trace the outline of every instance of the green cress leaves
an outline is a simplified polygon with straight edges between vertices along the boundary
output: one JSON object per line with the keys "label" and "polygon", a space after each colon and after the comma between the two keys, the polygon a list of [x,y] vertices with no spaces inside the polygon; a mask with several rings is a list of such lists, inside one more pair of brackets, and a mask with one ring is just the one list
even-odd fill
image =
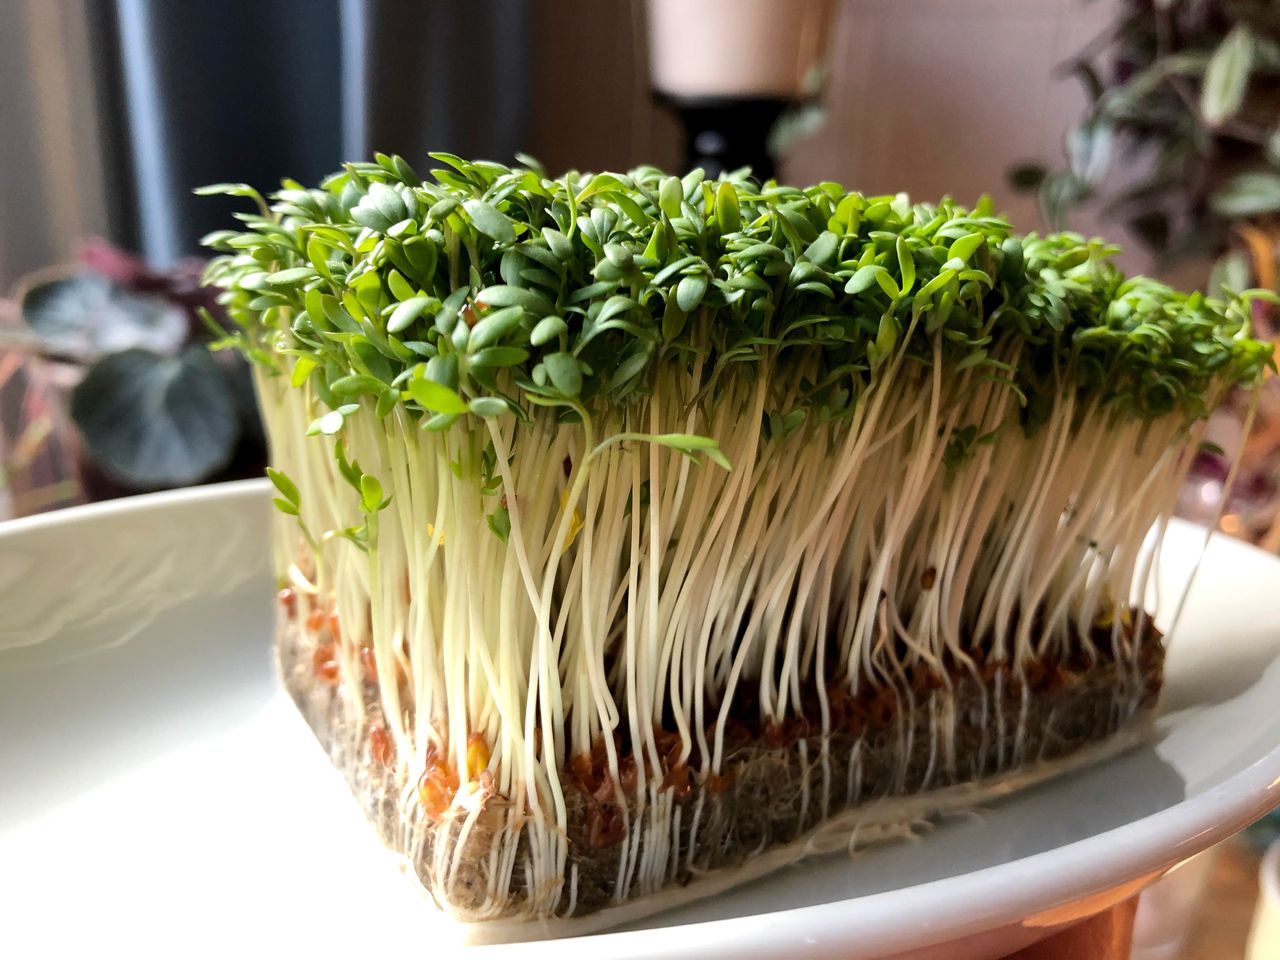
{"label": "green cress leaves", "polygon": [[[984,199],[972,211],[952,203],[912,204],[905,195],[868,197],[827,182],[803,190],[733,175],[709,182],[699,170],[677,179],[652,168],[550,179],[535,170],[434,154],[433,180],[421,181],[399,157],[351,164],[313,190],[287,181],[265,212],[242,214],[244,230],[215,233],[210,245],[223,252],[207,270],[252,357],[290,369],[293,387],[309,384],[332,410],[314,423],[313,432],[335,434],[366,396],[382,417],[401,406],[433,431],[468,417],[531,416],[538,406],[561,406],[569,417],[592,416],[651,394],[661,369],[703,370],[702,403],[715,403],[715,376],[748,376],[760,365],[808,365],[811,390],[778,416],[817,409],[824,420],[846,416],[894,356],[923,367],[940,361],[951,374],[986,369],[1027,399],[1045,393],[1045,370],[1058,370],[1078,391],[1147,419],[1177,410],[1199,417],[1211,387],[1256,380],[1270,361],[1270,348],[1249,338],[1249,298],[1205,299],[1144,278],[1126,280],[1110,260],[1114,248],[1071,234],[1017,237]],[[1012,369],[996,361],[1015,341],[1021,346]],[[708,448],[683,439],[665,444],[692,455]],[[256,199],[244,186],[231,185],[221,191]]]}

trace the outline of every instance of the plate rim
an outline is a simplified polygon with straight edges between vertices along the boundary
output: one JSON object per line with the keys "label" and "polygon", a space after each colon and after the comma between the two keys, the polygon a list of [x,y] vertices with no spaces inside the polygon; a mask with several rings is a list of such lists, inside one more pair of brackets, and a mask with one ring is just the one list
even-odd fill
{"label": "plate rim", "polygon": [[267,494],[271,487],[270,481],[264,477],[219,482],[190,487],[132,494],[101,501],[78,504],[34,514],[0,519],[0,542],[12,536],[82,522],[86,522],[144,510],[185,505],[211,499],[250,499]]}

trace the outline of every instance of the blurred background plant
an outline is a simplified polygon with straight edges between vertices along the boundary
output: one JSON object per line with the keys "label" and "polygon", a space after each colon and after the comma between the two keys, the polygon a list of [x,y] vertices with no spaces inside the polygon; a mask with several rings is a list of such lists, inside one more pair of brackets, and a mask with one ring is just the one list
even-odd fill
{"label": "blurred background plant", "polygon": [[[1120,221],[1168,267],[1186,258],[1215,257],[1216,279],[1235,285],[1273,278],[1280,191],[1280,4],[1257,0],[1121,0],[1107,29],[1060,70],[1079,79],[1088,97],[1087,110],[1067,134],[1067,167],[1056,171],[1034,163],[1014,167],[1010,177],[1018,188],[1037,190],[1045,220],[1055,229],[1068,227],[1071,212],[1085,204],[1101,200],[1105,217]],[[1140,172],[1117,183],[1112,174],[1121,168]]]}
{"label": "blurred background plant", "polygon": [[219,312],[212,291],[200,285],[201,261],[190,259],[162,272],[98,239],[83,244],[77,264],[43,271],[20,282],[13,298],[5,303],[0,338],[0,454],[10,511],[18,515],[117,495],[260,474],[266,458],[248,367],[238,355],[208,349],[214,335],[199,318],[201,309]]}
{"label": "blurred background plant", "polygon": [[[77,444],[62,407],[56,400],[57,391],[47,366],[35,362],[22,350],[0,346],[0,519],[45,511],[83,502],[83,490],[77,465]],[[12,301],[0,301],[0,333],[6,334],[20,323],[16,306]]]}
{"label": "blurred background plant", "polygon": [[[1044,219],[1053,230],[1067,228],[1081,208],[1096,208],[1104,220],[1118,221],[1153,254],[1157,268],[1196,278],[1211,293],[1255,287],[1277,290],[1277,254],[1280,249],[1280,4],[1266,0],[1120,0],[1105,31],[1061,67],[1063,73],[1077,78],[1087,94],[1087,108],[1066,136],[1066,163],[1060,170],[1029,162],[1011,169],[1010,182],[1019,189],[1036,192]],[[1250,424],[1252,397],[1241,396],[1217,415],[1209,433],[1214,445],[1200,454],[1180,507],[1185,515],[1211,522],[1221,513],[1222,529],[1280,551],[1280,389],[1273,378],[1256,397],[1257,409]],[[1257,300],[1254,306],[1258,331],[1274,339],[1280,334],[1275,309]],[[1228,502],[1222,503],[1230,464],[1239,453],[1240,471]]]}

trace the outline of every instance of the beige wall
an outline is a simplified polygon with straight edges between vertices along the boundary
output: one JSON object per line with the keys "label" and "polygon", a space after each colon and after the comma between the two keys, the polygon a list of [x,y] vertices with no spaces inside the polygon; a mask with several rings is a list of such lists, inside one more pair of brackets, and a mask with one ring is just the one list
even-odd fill
{"label": "beige wall", "polygon": [[799,182],[829,177],[867,191],[885,192],[903,189],[926,198],[948,193],[967,203],[983,192],[994,192],[1019,225],[1028,228],[1037,224],[1034,203],[1009,191],[1003,184],[1004,171],[1016,158],[1060,158],[1064,128],[1080,113],[1084,100],[1075,81],[1054,75],[1054,67],[1073,55],[1098,32],[1113,4],[1068,0],[845,0],[832,43],[827,127],[793,151],[786,173]]}

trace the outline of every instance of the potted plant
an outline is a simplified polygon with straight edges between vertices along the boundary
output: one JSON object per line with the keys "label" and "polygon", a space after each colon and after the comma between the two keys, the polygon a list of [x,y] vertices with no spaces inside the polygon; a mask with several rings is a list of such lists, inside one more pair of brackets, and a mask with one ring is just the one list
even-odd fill
{"label": "potted plant", "polygon": [[213,292],[200,284],[201,261],[190,261],[167,271],[150,270],[143,262],[98,240],[85,244],[77,264],[48,270],[22,280],[8,307],[9,322],[2,327],[10,402],[3,417],[8,435],[6,466],[11,485],[41,485],[37,476],[28,476],[38,436],[63,445],[56,497],[30,501],[25,509],[258,474],[264,459],[264,444],[246,361],[232,352],[214,353],[218,337],[202,318],[202,311],[216,308]]}

